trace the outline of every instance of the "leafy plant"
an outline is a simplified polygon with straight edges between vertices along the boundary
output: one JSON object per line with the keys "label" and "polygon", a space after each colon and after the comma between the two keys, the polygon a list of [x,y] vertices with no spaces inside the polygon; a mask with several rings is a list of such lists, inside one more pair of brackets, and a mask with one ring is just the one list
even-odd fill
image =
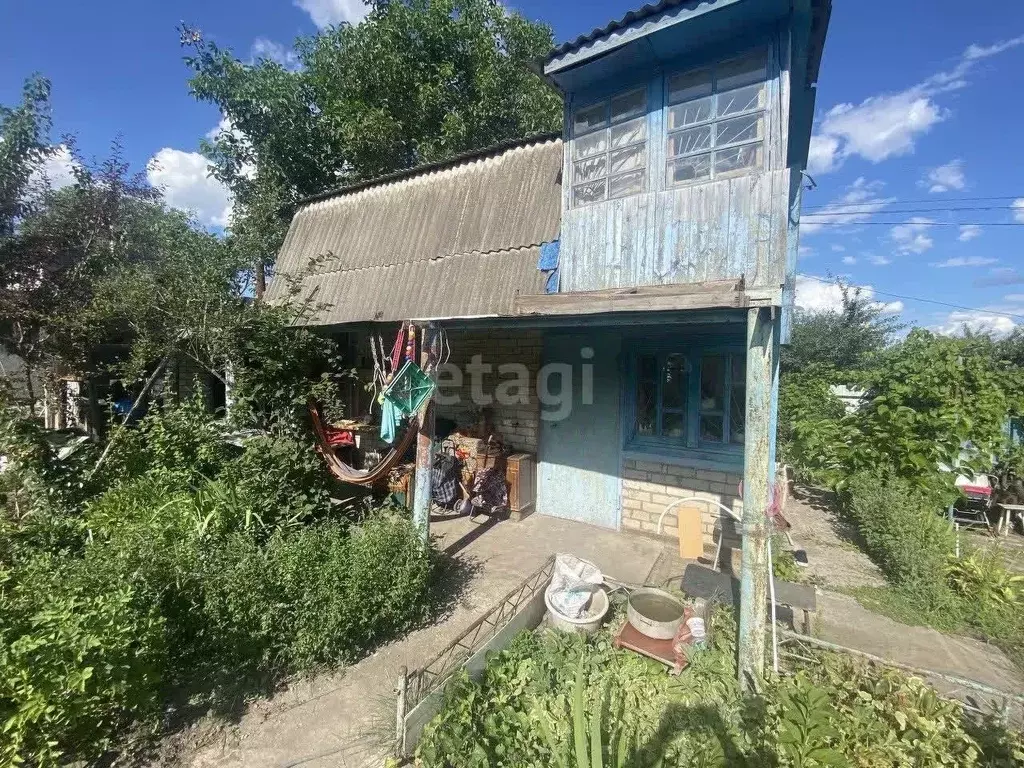
{"label": "leafy plant", "polygon": [[948,583],[959,596],[971,600],[1003,606],[1012,606],[1024,600],[1024,575],[1015,574],[1006,567],[1002,554],[998,549],[983,553],[976,550],[965,554],[958,558],[951,558],[945,572]]}
{"label": "leafy plant", "polygon": [[783,715],[780,719],[779,740],[780,753],[795,768],[814,768],[818,766],[846,766],[850,764],[832,745],[839,733],[831,723],[834,716],[830,702],[829,692],[811,682],[806,673],[801,673],[781,686],[779,693],[780,706]]}

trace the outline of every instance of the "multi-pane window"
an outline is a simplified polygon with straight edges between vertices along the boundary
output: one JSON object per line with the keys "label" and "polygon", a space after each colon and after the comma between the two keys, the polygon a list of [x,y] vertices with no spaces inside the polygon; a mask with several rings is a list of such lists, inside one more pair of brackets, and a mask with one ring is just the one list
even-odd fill
{"label": "multi-pane window", "polygon": [[763,165],[764,155],[767,62],[765,51],[760,51],[702,69],[673,75],[666,80],[667,182],[669,186],[741,173]]}
{"label": "multi-pane window", "polygon": [[572,205],[577,206],[639,193],[646,188],[647,145],[647,97],[645,89],[640,88],[611,98],[607,101],[576,110],[573,120]]}
{"label": "multi-pane window", "polygon": [[743,445],[746,407],[745,359],[742,354],[710,353],[689,354],[670,352],[639,354],[636,359],[635,419],[631,437],[649,446],[658,445],[677,448],[696,447],[710,448]]}

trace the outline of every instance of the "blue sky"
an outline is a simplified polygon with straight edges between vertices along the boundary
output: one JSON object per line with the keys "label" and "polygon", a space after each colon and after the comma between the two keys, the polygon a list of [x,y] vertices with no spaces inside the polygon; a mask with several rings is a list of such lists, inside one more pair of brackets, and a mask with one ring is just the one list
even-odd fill
{"label": "blue sky", "polygon": [[[963,321],[1002,332],[1024,321],[1024,225],[1024,184],[1024,99],[1020,98],[1024,61],[1024,3],[1011,0],[966,4],[961,0],[836,0],[820,75],[810,171],[818,187],[806,193],[799,301],[816,308],[837,300],[834,289],[812,278],[839,274],[863,286],[915,323],[951,332]],[[175,26],[183,20],[245,59],[257,55],[285,57],[293,39],[330,23],[358,21],[365,9],[358,0],[245,0],[80,3],[69,0],[0,0],[6,43],[0,51],[0,102],[15,102],[25,76],[37,70],[53,79],[54,137],[74,133],[85,156],[104,155],[113,139],[120,138],[129,161],[164,188],[168,203],[193,210],[207,226],[224,225],[230,212],[230,198],[206,173],[204,160],[196,153],[199,139],[218,125],[218,111],[189,97]],[[531,18],[551,23],[560,42],[623,15],[634,6],[623,0],[592,0],[586,3],[515,0],[510,5]],[[892,296],[921,297],[972,308],[966,311]],[[58,182],[67,174],[65,158],[57,157],[49,173]]]}

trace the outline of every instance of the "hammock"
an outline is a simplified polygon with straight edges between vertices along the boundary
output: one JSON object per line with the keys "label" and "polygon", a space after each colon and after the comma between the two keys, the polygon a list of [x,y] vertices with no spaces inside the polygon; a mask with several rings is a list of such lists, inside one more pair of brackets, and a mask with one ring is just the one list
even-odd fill
{"label": "hammock", "polygon": [[411,445],[418,431],[418,419],[414,416],[409,419],[404,434],[394,447],[375,467],[367,471],[357,470],[339,459],[331,448],[318,407],[315,402],[309,401],[308,406],[316,442],[316,448],[327,464],[332,475],[341,482],[358,485],[372,485],[386,478],[391,469],[399,463]]}

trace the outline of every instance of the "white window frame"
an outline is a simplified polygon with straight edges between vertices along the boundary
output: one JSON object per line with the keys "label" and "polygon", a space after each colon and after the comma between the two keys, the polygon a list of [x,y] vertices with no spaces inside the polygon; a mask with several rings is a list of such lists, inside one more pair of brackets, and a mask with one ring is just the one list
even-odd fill
{"label": "white window frame", "polygon": [[[766,163],[767,143],[769,60],[767,49],[757,48],[740,55],[702,67],[670,73],[664,79],[665,183],[667,188],[675,188],[753,173],[764,168]],[[746,139],[718,144],[718,133],[720,124],[752,117],[760,117],[760,136],[755,139]],[[722,96],[748,89],[760,83],[759,106],[719,115],[719,101]],[[728,66],[760,56],[763,71],[726,88],[721,85],[719,73]],[[707,73],[708,91],[688,98],[671,101],[671,84],[674,78],[682,76],[697,76]],[[716,170],[719,152],[750,149],[758,154],[754,164],[727,170]],[[709,113],[707,118],[693,121],[676,128],[670,127],[673,109],[688,104],[699,110],[699,103],[708,99]],[[706,156],[708,160],[707,174],[677,181],[673,180],[673,167],[678,161]],[[691,131],[695,132],[710,127],[710,143],[691,150],[673,153],[673,139]]]}
{"label": "white window frame", "polygon": [[[649,100],[646,86],[640,86],[622,91],[602,101],[587,104],[573,110],[571,117],[572,123],[573,146],[569,161],[571,182],[569,186],[570,208],[576,208],[642,193],[648,190],[650,181],[649,162],[649,131],[647,123],[648,118]],[[639,95],[643,96],[643,105],[639,112],[630,112],[616,119],[612,113],[612,102]],[[639,164],[616,172],[612,172],[612,156],[640,148]],[[640,137],[613,147],[612,136],[615,129],[634,122],[641,130]],[[577,130],[578,115],[603,108],[603,118],[600,124],[586,130]],[[604,181],[604,195],[600,199],[577,201],[577,189],[600,182]],[[603,149],[587,155],[580,155],[581,140],[603,132],[605,138]],[[579,168],[586,163],[595,161],[602,158],[604,163],[604,173],[585,180],[579,180]],[[637,173],[641,174],[639,189],[628,189],[612,194],[612,182]]]}

